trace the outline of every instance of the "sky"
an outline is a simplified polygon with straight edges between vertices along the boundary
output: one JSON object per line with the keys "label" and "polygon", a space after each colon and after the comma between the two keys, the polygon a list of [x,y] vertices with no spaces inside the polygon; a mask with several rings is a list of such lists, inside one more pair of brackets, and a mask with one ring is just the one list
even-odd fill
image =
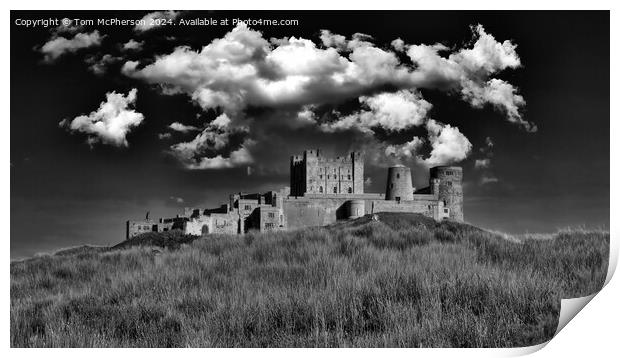
{"label": "sky", "polygon": [[[384,192],[388,165],[404,164],[412,168],[414,187],[422,188],[428,181],[428,168],[437,165],[459,165],[464,168],[464,220],[480,227],[512,233],[553,232],[565,227],[609,228],[610,101],[609,82],[609,12],[543,11],[482,12],[446,11],[88,11],[12,11],[10,36],[11,258],[18,258],[77,245],[111,245],[124,240],[126,219],[173,216],[187,207],[212,207],[226,201],[230,193],[276,190],[289,184],[289,157],[310,148],[320,148],[327,155],[341,155],[356,149],[365,152],[365,192]],[[233,19],[286,20],[281,24],[233,24]],[[93,19],[95,24],[72,22],[68,25],[35,21],[47,19]],[[214,25],[187,23],[195,19],[216,20]],[[145,20],[112,25],[113,20]],[[165,25],[151,26],[154,18]]]}

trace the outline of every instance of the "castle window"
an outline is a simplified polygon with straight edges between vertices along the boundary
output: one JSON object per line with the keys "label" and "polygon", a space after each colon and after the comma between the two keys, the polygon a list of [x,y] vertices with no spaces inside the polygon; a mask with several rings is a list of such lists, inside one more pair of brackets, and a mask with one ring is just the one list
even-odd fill
{"label": "castle window", "polygon": [[333,189],[333,193],[337,193],[337,187],[334,187]]}
{"label": "castle window", "polygon": [[351,180],[351,175],[348,175],[348,180]]}
{"label": "castle window", "polygon": [[348,189],[348,193],[352,193],[352,189],[350,186]]}
{"label": "castle window", "polygon": [[323,179],[323,175],[319,175],[319,178],[322,179]]}
{"label": "castle window", "polygon": [[448,209],[444,209],[444,213],[448,213],[450,211]]}
{"label": "castle window", "polygon": [[451,187],[452,186],[452,182],[447,182],[446,185]]}
{"label": "castle window", "polygon": [[319,191],[321,193],[323,193],[323,188],[324,187],[320,186]]}
{"label": "castle window", "polygon": [[273,229],[274,227],[274,223],[265,223],[265,229]]}
{"label": "castle window", "polygon": [[273,212],[269,212],[268,215],[269,218],[274,218],[275,216]]}
{"label": "castle window", "polygon": [[396,175],[397,178],[400,178],[400,174],[398,172]]}
{"label": "castle window", "polygon": [[251,205],[245,205],[244,208],[244,210],[251,210]]}

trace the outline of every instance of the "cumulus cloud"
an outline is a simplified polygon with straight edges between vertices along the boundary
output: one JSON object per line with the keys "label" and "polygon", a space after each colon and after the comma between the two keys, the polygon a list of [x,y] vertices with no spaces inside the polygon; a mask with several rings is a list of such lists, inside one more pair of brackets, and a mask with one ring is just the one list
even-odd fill
{"label": "cumulus cloud", "polygon": [[418,137],[415,137],[410,141],[400,145],[388,145],[385,150],[386,156],[391,156],[399,158],[419,158],[418,151],[424,144],[424,140]]}
{"label": "cumulus cloud", "polygon": [[472,145],[468,139],[459,131],[459,129],[448,124],[444,124],[431,119],[427,123],[426,127],[429,133],[429,139],[431,148],[430,156],[424,160],[426,164],[430,166],[445,165],[455,163],[464,160],[471,151]]}
{"label": "cumulus cloud", "polygon": [[141,33],[163,26],[157,21],[162,21],[175,20],[180,14],[180,12],[174,11],[158,11],[149,13],[142,17],[141,22],[134,27],[134,31]]}
{"label": "cumulus cloud", "polygon": [[126,96],[121,93],[111,92],[106,94],[106,100],[100,104],[99,108],[87,115],[82,115],[75,118],[73,120],[65,119],[60,122],[59,126],[66,129],[71,132],[79,132],[87,134],[87,143],[92,146],[97,143],[107,144],[118,147],[128,147],[128,142],[126,136],[133,128],[140,125],[144,119],[144,116],[132,109],[137,98],[137,89],[133,88]]}
{"label": "cumulus cloud", "polygon": [[[418,138],[430,147],[430,156],[423,160],[429,165],[450,163],[465,159],[471,150],[471,144],[458,128],[428,119],[431,104],[422,97],[421,90],[435,89],[462,99],[475,108],[490,106],[503,114],[507,120],[533,132],[536,126],[524,120],[521,113],[526,101],[512,84],[493,77],[503,70],[520,68],[521,63],[516,51],[516,45],[509,40],[499,42],[480,25],[472,27],[473,39],[469,45],[459,48],[451,48],[442,44],[408,44],[401,39],[394,40],[389,48],[375,46],[372,36],[358,33],[349,38],[323,29],[317,42],[308,39],[292,37],[265,39],[261,33],[240,24],[221,38],[216,38],[199,50],[184,46],[177,47],[172,52],[147,61],[126,61],[121,72],[129,77],[160,86],[164,95],[185,94],[205,111],[215,110],[227,117],[222,128],[211,122],[192,141],[178,144],[170,150],[187,166],[210,168],[244,164],[243,158],[251,158],[248,147],[229,143],[228,137],[232,131],[245,129],[256,117],[248,114],[247,108],[269,108],[271,118],[261,118],[265,122],[280,120],[286,115],[293,128],[316,127],[325,132],[345,130],[356,131],[368,136],[378,127],[391,131],[401,131],[416,127],[427,128],[429,138]],[[355,99],[361,107],[341,116],[336,106]],[[325,118],[314,112],[322,106],[332,106],[335,117]],[[412,144],[392,148],[394,154],[414,153],[416,148]],[[249,140],[257,137],[252,133],[248,133]]]}
{"label": "cumulus cloud", "polygon": [[[387,145],[384,150],[386,157],[390,157],[402,160],[413,160],[419,164],[429,167],[454,164],[459,162],[467,158],[471,151],[472,145],[468,139],[455,127],[430,119],[424,124],[428,134],[428,138],[424,139],[416,136],[410,141],[397,145]],[[430,146],[430,153],[426,156],[422,150],[425,145]]]}
{"label": "cumulus cloud", "polygon": [[[230,120],[227,115],[222,114],[205,127],[195,138],[188,142],[183,142],[175,144],[170,147],[170,153],[181,162],[184,167],[188,169],[213,169],[230,168],[250,164],[254,161],[248,149],[255,143],[250,138],[244,141],[235,149],[230,149],[231,145],[230,138],[235,135],[243,134],[248,128],[229,128]],[[220,152],[226,151],[228,148],[229,154],[226,156]],[[177,131],[180,126],[175,126]]]}
{"label": "cumulus cloud", "polygon": [[335,122],[323,124],[323,128],[328,131],[344,130],[354,128],[364,132],[371,132],[373,127],[381,127],[388,130],[397,131],[402,130],[423,124],[426,119],[428,111],[432,108],[431,104],[423,99],[419,94],[409,90],[402,90],[394,93],[382,93],[372,96],[363,96],[359,98],[363,110],[354,113],[340,118]]}
{"label": "cumulus cloud", "polygon": [[323,29],[321,31],[320,38],[324,47],[333,47],[341,50],[346,49],[347,45],[347,41],[345,36],[340,35],[331,33],[331,31]]}
{"label": "cumulus cloud", "polygon": [[499,43],[492,35],[487,33],[482,25],[478,25],[472,28],[476,40],[471,48],[464,48],[450,54],[446,57],[441,55],[450,49],[442,44],[428,45],[414,45],[408,46],[407,54],[413,62],[418,66],[413,75],[426,86],[446,89],[459,92],[464,100],[478,109],[488,104],[505,114],[509,121],[520,125],[528,131],[534,132],[538,129],[534,124],[526,121],[522,118],[521,109],[527,103],[512,84],[489,76],[506,69],[515,69],[521,67],[521,62],[516,50],[516,45],[509,40]]}
{"label": "cumulus cloud", "polygon": [[168,139],[172,137],[172,134],[170,133],[160,133],[159,132],[158,137],[161,140]]}
{"label": "cumulus cloud", "polygon": [[81,49],[87,48],[100,45],[104,37],[96,30],[90,33],[79,33],[71,38],[67,38],[62,36],[55,36],[47,42],[40,48],[40,52],[44,55],[44,61],[49,63],[54,61],[60,57],[67,53],[74,53]]}
{"label": "cumulus cloud", "polygon": [[122,49],[126,51],[140,51],[143,47],[144,45],[144,41],[135,41],[134,39],[130,39],[130,40],[122,45]]}
{"label": "cumulus cloud", "polygon": [[[205,156],[199,157],[195,156],[196,150],[188,150],[188,145],[183,148],[179,148],[178,145],[173,150],[174,155],[179,159],[186,169],[194,170],[201,169],[217,169],[232,168],[247,165],[253,163],[253,159],[247,147],[253,144],[250,140],[237,149],[232,151],[226,156],[219,154],[212,156]],[[197,140],[192,141],[192,145],[199,146],[203,144]]]}
{"label": "cumulus cloud", "polygon": [[470,80],[464,81],[461,92],[464,99],[475,107],[480,108],[488,103],[506,114],[507,119],[511,122],[519,124],[524,127],[527,131],[536,132],[538,127],[534,124],[523,120],[519,109],[525,105],[525,101],[521,95],[516,94],[516,89],[510,84],[502,80],[496,79],[492,79],[483,84],[480,84]]}
{"label": "cumulus cloud", "polygon": [[403,52],[404,51],[406,47],[404,42],[402,39],[398,38],[391,42],[391,45],[395,50],[399,52]]}
{"label": "cumulus cloud", "polygon": [[175,122],[169,125],[170,130],[171,129],[178,132],[185,133],[200,130],[197,127],[189,125],[185,125],[181,123],[177,122]]}

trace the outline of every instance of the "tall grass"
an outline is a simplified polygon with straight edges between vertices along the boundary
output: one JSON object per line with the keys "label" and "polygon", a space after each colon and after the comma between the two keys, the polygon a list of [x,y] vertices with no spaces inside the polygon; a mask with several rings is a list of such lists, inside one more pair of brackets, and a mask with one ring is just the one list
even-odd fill
{"label": "tall grass", "polygon": [[[242,236],[215,235],[199,239],[185,237],[182,245],[158,247],[123,244],[121,248],[45,256],[11,264],[11,346],[16,347],[410,347],[510,347],[536,344],[552,338],[558,322],[560,299],[591,294],[602,287],[607,269],[609,234],[605,232],[563,232],[543,238],[526,238],[518,242],[466,225],[447,222],[439,223],[414,215],[381,213],[379,222],[365,218],[328,227],[266,234],[252,233]],[[153,244],[153,238],[133,243]]]}

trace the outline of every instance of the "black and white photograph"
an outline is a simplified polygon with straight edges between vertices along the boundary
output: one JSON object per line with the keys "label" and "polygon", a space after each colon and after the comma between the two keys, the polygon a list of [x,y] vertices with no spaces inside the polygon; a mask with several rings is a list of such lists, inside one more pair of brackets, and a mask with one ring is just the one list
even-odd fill
{"label": "black and white photograph", "polygon": [[148,10],[10,10],[10,348],[517,348],[545,344],[560,330],[562,300],[596,295],[610,276],[610,13],[606,10]]}

